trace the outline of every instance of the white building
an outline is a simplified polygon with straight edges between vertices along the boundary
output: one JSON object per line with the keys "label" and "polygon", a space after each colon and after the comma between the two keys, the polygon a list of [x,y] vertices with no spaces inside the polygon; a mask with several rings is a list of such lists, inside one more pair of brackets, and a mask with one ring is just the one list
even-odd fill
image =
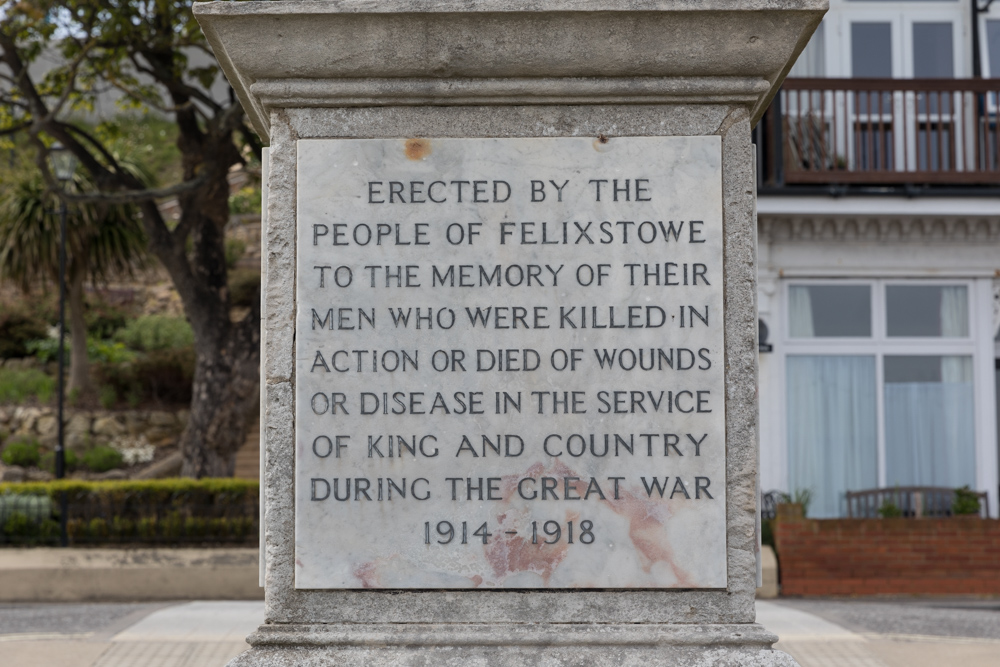
{"label": "white building", "polygon": [[991,516],[998,511],[998,411],[1000,300],[1000,2],[973,17],[973,0],[830,0],[830,11],[756,131],[759,185],[759,307],[763,334],[760,372],[762,489],[811,490],[810,517],[844,516],[846,491],[899,486],[963,486],[988,492]]}

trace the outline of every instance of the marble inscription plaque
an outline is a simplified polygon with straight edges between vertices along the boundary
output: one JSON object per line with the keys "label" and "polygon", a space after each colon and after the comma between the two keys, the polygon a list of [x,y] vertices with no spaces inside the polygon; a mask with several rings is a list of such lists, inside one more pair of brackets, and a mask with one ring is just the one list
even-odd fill
{"label": "marble inscription plaque", "polygon": [[299,588],[723,588],[727,585],[726,553],[721,141],[717,136],[610,138],[298,140],[297,231],[295,587]]}

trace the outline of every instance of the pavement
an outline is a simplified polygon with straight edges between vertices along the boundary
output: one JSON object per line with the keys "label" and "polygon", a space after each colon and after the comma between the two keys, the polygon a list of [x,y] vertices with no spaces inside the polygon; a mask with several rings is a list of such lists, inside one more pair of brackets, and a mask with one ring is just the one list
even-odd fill
{"label": "pavement", "polygon": [[890,600],[880,598],[872,600],[785,599],[757,602],[757,621],[780,637],[776,647],[789,653],[804,667],[1000,667],[1000,600],[942,599],[913,598]]}
{"label": "pavement", "polygon": [[264,604],[259,601],[197,601],[182,603],[86,603],[10,604],[0,605],[0,666],[9,667],[222,667],[232,658],[248,648],[244,638],[264,621]]}
{"label": "pavement", "polygon": [[[263,603],[258,601],[202,601],[181,603],[92,603],[0,604],[0,666],[15,667],[221,667],[247,647],[243,639],[263,621]],[[784,599],[757,602],[758,621],[781,637],[777,647],[793,655],[805,667],[1000,667],[1000,600],[941,599],[865,600]]]}

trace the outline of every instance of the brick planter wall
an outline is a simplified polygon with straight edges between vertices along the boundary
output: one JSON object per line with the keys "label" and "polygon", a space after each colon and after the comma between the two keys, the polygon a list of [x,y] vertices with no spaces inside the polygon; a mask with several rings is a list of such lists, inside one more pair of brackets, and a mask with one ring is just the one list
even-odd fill
{"label": "brick planter wall", "polygon": [[783,506],[779,510],[775,533],[783,595],[883,595],[887,594],[1000,595],[1000,521],[980,518],[920,519],[851,519],[817,520],[802,519],[800,510],[793,506]]}

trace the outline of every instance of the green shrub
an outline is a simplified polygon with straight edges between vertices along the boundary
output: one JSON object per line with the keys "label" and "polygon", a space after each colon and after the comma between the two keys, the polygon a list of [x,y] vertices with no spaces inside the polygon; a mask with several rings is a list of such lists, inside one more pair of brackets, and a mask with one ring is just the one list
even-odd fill
{"label": "green shrub", "polygon": [[231,214],[237,214],[260,213],[262,196],[260,186],[256,184],[252,184],[243,187],[237,192],[230,196],[229,206]]}
{"label": "green shrub", "polygon": [[[44,364],[51,360],[58,360],[59,342],[57,338],[44,337],[29,341],[25,344],[29,355],[34,357]],[[69,363],[71,352],[71,348],[70,341],[66,338],[64,350],[66,363]]]}
{"label": "green shrub", "polygon": [[133,317],[134,308],[127,308],[109,303],[103,299],[98,298],[88,301],[85,313],[85,319],[88,335],[98,340],[111,339],[116,331],[126,326]]}
{"label": "green shrub", "polygon": [[134,352],[128,349],[124,343],[107,340],[88,340],[88,357],[91,362],[119,363],[128,362],[134,360],[136,356]]}
{"label": "green shrub", "polygon": [[971,490],[969,486],[967,485],[955,490],[952,508],[953,515],[974,515],[980,513],[980,503],[979,498],[975,492]]}
{"label": "green shrub", "polygon": [[52,501],[48,496],[32,495],[21,495],[10,493],[0,493],[0,525],[5,524],[12,515],[18,513],[36,522],[49,518],[52,514]]}
{"label": "green shrub", "polygon": [[230,305],[236,307],[251,307],[260,303],[260,295],[261,275],[259,271],[254,269],[238,269],[230,272],[228,282],[230,293]]}
{"label": "green shrub", "polygon": [[3,524],[3,532],[8,535],[16,537],[26,537],[30,535],[29,529],[31,525],[29,517],[25,514],[21,512],[13,512]]}
{"label": "green shrub", "polygon": [[36,369],[16,369],[0,368],[0,403],[11,403],[20,404],[32,397],[43,404],[49,401],[55,391],[55,379]]}
{"label": "green shrub", "polygon": [[141,404],[143,394],[141,388],[133,387],[126,395],[126,401],[129,407],[135,409]]}
{"label": "green shrub", "polygon": [[137,318],[115,334],[115,340],[123,343],[131,349],[139,351],[151,351],[183,348],[193,345],[193,332],[190,325],[185,319],[159,315],[150,315]]}
{"label": "green shrub", "polygon": [[[145,399],[174,404],[188,404],[191,400],[191,387],[194,375],[195,355],[193,347],[158,350],[140,355],[132,363],[118,364],[95,364],[92,370],[99,386],[110,395],[112,389],[116,394],[116,399],[124,396],[130,406],[135,407]],[[102,387],[110,387],[107,391]]]}
{"label": "green shrub", "polygon": [[225,242],[225,260],[228,269],[233,269],[238,261],[242,258],[246,250],[246,243],[239,239],[227,239]]}
{"label": "green shrub", "polygon": [[0,453],[0,459],[7,465],[14,465],[27,467],[32,466],[37,466],[40,461],[40,447],[37,440],[25,438],[8,442],[2,453]]}
{"label": "green shrub", "polygon": [[802,506],[803,512],[803,517],[807,516],[808,508],[811,502],[812,496],[811,490],[807,489],[798,489],[792,494],[785,493],[781,494],[781,502],[788,504],[797,504]]}
{"label": "green shrub", "polygon": [[29,496],[0,493],[0,543],[13,542],[24,545],[30,545],[54,541],[58,534],[59,524],[52,517],[53,504],[48,496]]}
{"label": "green shrub", "polygon": [[885,500],[878,509],[878,513],[881,518],[899,518],[903,516],[903,511],[896,503],[891,500]]}
{"label": "green shrub", "polygon": [[30,356],[26,345],[30,341],[45,337],[47,333],[47,321],[22,306],[9,306],[4,304],[0,311],[0,359]]}
{"label": "green shrub", "polygon": [[99,390],[98,395],[98,400],[101,406],[105,409],[110,409],[114,407],[118,400],[118,394],[114,386],[108,385],[102,385]]}
{"label": "green shrub", "polygon": [[774,534],[774,519],[761,519],[761,542],[762,546],[769,546],[776,550],[776,544]]}
{"label": "green shrub", "polygon": [[[129,361],[135,357],[135,353],[130,350],[122,343],[109,340],[103,340],[88,338],[87,344],[88,360],[92,362],[106,362],[117,363]],[[43,363],[58,360],[59,342],[57,338],[46,338],[32,341],[27,344],[30,353]],[[71,346],[68,338],[65,342],[65,355],[66,363],[69,364],[71,359]]]}
{"label": "green shrub", "polygon": [[[77,469],[79,465],[79,458],[74,450],[68,449],[64,449],[64,461],[66,471],[72,471]],[[54,474],[55,472],[55,451],[44,453],[41,457],[39,467]]]}
{"label": "green shrub", "polygon": [[104,445],[99,445],[85,452],[82,457],[84,465],[92,471],[100,473],[122,467],[123,463],[123,458],[120,452],[111,447]]}
{"label": "green shrub", "polygon": [[[52,544],[58,535],[58,523],[50,518],[59,505],[60,496],[65,494],[67,505],[67,534],[72,544],[143,543],[256,543],[258,535],[258,484],[255,480],[225,479],[186,479],[102,481],[64,480],[0,485],[0,542],[30,543],[47,540]],[[24,516],[13,516],[16,511]]]}

